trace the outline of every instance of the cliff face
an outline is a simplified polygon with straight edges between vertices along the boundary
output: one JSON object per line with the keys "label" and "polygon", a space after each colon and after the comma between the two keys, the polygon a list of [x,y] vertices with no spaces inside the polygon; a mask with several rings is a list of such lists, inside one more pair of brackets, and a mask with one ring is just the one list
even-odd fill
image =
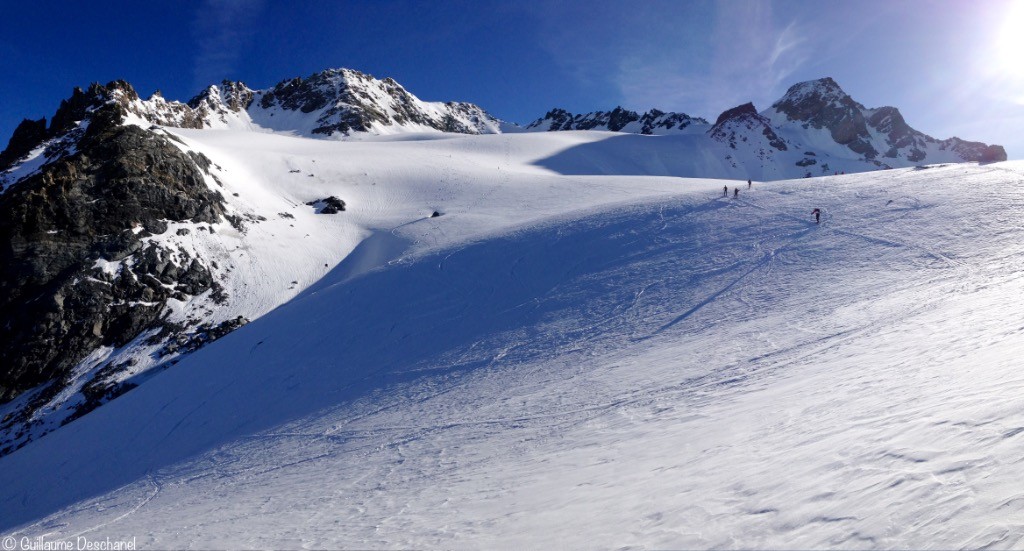
{"label": "cliff face", "polygon": [[[64,103],[45,131],[39,121],[24,126],[4,153],[6,159],[25,157],[19,152],[42,149],[47,161],[34,172],[6,185],[0,200],[0,323],[7,334],[0,341],[0,404],[42,385],[49,385],[33,399],[38,406],[67,387],[76,365],[100,347],[121,347],[147,330],[158,326],[168,301],[218,291],[218,284],[205,261],[147,240],[168,230],[169,222],[217,223],[225,220],[224,198],[209,185],[208,160],[182,151],[165,136],[123,123],[128,111],[117,98],[131,89],[121,82],[76,93]],[[121,385],[105,386],[100,372],[85,391],[96,401],[125,390]],[[29,417],[35,408],[30,404],[18,414],[0,423],[2,429]]]}

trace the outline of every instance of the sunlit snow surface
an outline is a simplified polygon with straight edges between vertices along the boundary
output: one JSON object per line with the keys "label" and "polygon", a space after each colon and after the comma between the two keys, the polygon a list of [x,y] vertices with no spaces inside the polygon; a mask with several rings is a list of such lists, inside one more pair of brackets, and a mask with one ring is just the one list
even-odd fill
{"label": "sunlit snow surface", "polygon": [[[562,176],[537,164],[562,141],[583,140],[569,132],[567,137],[511,135],[414,142],[314,142],[298,161],[311,163],[319,146],[336,155],[329,170],[300,169],[334,182],[366,175],[345,199],[368,238],[359,245],[338,226],[352,255],[284,306],[194,354],[116,401],[0,460],[0,535],[129,539],[156,548],[622,548],[1021,547],[1024,543],[1024,370],[1024,255],[1024,168],[1020,164],[954,165],[742,186],[739,199],[721,197],[723,182],[635,176]],[[278,172],[292,142],[242,144],[184,133],[227,170],[233,158],[258,180]],[[825,211],[820,227],[809,216],[814,207]]]}

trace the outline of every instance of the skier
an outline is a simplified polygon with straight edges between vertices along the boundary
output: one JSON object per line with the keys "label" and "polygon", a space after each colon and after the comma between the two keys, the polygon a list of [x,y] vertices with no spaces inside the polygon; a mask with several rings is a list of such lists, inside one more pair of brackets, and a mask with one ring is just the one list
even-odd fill
{"label": "skier", "polygon": [[748,189],[751,189],[752,183],[752,182],[749,178],[748,180]]}
{"label": "skier", "polygon": [[734,188],[734,198],[738,198],[739,190],[738,186],[737,188]]}
{"label": "skier", "polygon": [[728,189],[727,185],[725,186],[723,186],[723,196],[728,196]]}
{"label": "skier", "polygon": [[816,208],[811,213],[815,216],[816,224],[820,224],[820,217],[821,213],[820,209]]}

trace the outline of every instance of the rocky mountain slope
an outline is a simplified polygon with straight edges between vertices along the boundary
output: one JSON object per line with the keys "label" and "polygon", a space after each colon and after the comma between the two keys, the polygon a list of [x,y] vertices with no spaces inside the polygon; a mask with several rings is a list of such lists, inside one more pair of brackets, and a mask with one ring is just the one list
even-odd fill
{"label": "rocky mountain slope", "polygon": [[470,134],[499,133],[504,124],[476,105],[462,102],[424,102],[411,94],[390,77],[380,80],[357,71],[346,69],[330,69],[307,77],[285,80],[266,90],[252,90],[243,83],[227,81],[211,86],[186,103],[170,102],[157,95],[143,101],[134,98],[126,107],[139,117],[156,124],[182,128],[257,128],[314,137],[344,137],[356,132],[383,134],[398,132],[435,131]]}
{"label": "rocky mountain slope", "polygon": [[[272,210],[227,196],[223,179],[231,179],[224,169],[165,129],[241,129],[339,139],[354,132],[450,132],[472,134],[500,132],[502,123],[471,103],[424,103],[391,79],[378,80],[356,71],[339,69],[284,81],[267,90],[252,90],[243,83],[227,81],[208,88],[188,102],[169,101],[157,93],[144,100],[123,80],[73,91],[50,120],[26,121],[19,125],[0,158],[0,318],[9,336],[0,343],[0,418],[0,456],[35,437],[80,416],[138,384],[155,367],[172,365],[179,357],[241,325],[285,299],[265,296],[256,308],[238,296],[248,286],[227,250],[231,248],[254,249],[251,225],[298,214]],[[314,206],[332,197],[310,194],[299,203],[311,214],[338,212]],[[346,248],[317,257],[320,274],[339,261]],[[291,281],[300,277],[286,269],[280,276]],[[301,291],[295,280],[284,297]]]}
{"label": "rocky mountain slope", "polygon": [[[172,303],[183,304],[225,300],[225,291],[215,276],[218,267],[211,259],[171,244],[154,241],[152,237],[170,232],[170,225],[186,224],[192,227],[176,229],[177,236],[221,225],[243,231],[247,217],[226,203],[208,158],[185,149],[170,136],[125,123],[138,96],[126,82],[116,82],[77,91],[63,103],[47,127],[44,121],[27,121],[19,127],[0,161],[3,193],[0,197],[0,316],[8,338],[0,340],[0,401],[21,400],[0,419],[0,453],[24,442],[34,414],[45,407],[60,409],[60,423],[76,418],[134,385],[115,375],[134,360],[97,357],[91,362],[83,362],[98,351],[122,348],[148,330],[153,348],[164,351],[170,338],[194,339],[195,327],[208,322],[195,315],[188,321],[169,315]],[[79,395],[71,402],[60,396],[72,390]]]}
{"label": "rocky mountain slope", "polygon": [[[611,111],[574,115],[560,109],[553,110],[526,127],[533,131],[597,130],[642,134],[685,134],[707,138],[701,148],[721,158],[729,165],[749,172],[749,177],[758,179],[764,176],[776,179],[914,166],[920,164],[947,162],[993,162],[1007,160],[1005,150],[1000,146],[962,140],[958,138],[939,140],[911,128],[894,106],[868,109],[845,93],[833,79],[827,78],[792,85],[782,98],[760,113],[749,103],[723,112],[712,126],[704,119],[653,110],[643,115],[618,107]],[[726,145],[731,151],[716,151],[716,144]]]}
{"label": "rocky mountain slope", "polygon": [[[713,125],[700,118],[654,110],[642,114],[620,108],[578,116],[556,109],[524,130],[498,120],[471,103],[421,101],[392,79],[379,80],[353,70],[333,69],[257,91],[237,81],[211,86],[186,103],[165,99],[158,93],[144,100],[123,80],[74,90],[49,120],[23,121],[0,156],[0,322],[9,337],[0,341],[0,456],[84,414],[141,383],[197,349],[296,297],[362,246],[390,251],[394,243],[382,233],[460,207],[467,232],[484,231],[493,220],[479,215],[511,180],[519,186],[593,183],[585,175],[645,175],[770,180],[940,162],[1005,159],[1003,148],[955,139],[938,141],[911,129],[894,108],[864,109],[829,79],[798,84],[768,110],[758,113],[751,103],[724,112]],[[461,144],[438,146],[406,140],[373,142],[374,135],[427,133]],[[487,192],[462,205],[461,186],[487,185]],[[514,169],[527,176],[512,180],[507,168],[513,147],[524,150]]]}
{"label": "rocky mountain slope", "polygon": [[846,94],[832,78],[824,78],[793,85],[783,97],[762,113],[784,134],[788,134],[805,143],[818,143],[824,137],[858,155],[866,161],[876,161],[885,167],[910,166],[916,163],[963,161],[994,162],[1007,160],[1005,151],[1001,146],[965,141],[958,138],[939,140],[911,128],[895,107],[866,108]]}

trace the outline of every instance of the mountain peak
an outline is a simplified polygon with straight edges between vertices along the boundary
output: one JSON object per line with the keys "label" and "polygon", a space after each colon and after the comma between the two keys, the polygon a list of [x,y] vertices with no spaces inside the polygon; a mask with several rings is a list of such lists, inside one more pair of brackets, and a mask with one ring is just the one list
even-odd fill
{"label": "mountain peak", "polygon": [[787,115],[790,120],[808,121],[818,127],[825,126],[827,121],[819,119],[818,115],[825,114],[825,118],[845,115],[855,110],[864,111],[864,106],[855,101],[830,77],[825,77],[819,79],[802,82],[792,85],[782,97],[771,106],[778,111]]}
{"label": "mountain peak", "polygon": [[727,110],[720,114],[716,121],[715,126],[719,126],[725,121],[730,119],[739,118],[750,115],[757,116],[758,114],[751,101],[749,102]]}
{"label": "mountain peak", "polygon": [[752,149],[758,158],[764,160],[771,156],[773,151],[784,151],[788,149],[786,141],[776,134],[767,118],[758,113],[752,103],[749,102],[724,111],[718,118],[715,124],[708,132],[712,139],[728,145],[733,149],[743,147]]}
{"label": "mountain peak", "polygon": [[874,159],[879,153],[871,144],[871,135],[867,128],[865,117],[865,107],[852,99],[831,77],[825,77],[820,79],[802,82],[791,86],[785,95],[772,105],[772,109],[785,116],[785,121],[799,124],[806,128],[827,129],[836,143],[843,145],[867,159]]}
{"label": "mountain peak", "polygon": [[257,92],[259,99],[250,113],[259,124],[272,128],[279,124],[272,117],[279,111],[297,111],[311,116],[307,128],[297,129],[310,134],[330,136],[336,134],[348,135],[352,132],[377,132],[386,133],[401,129],[454,132],[474,134],[499,132],[500,122],[475,105],[457,102],[439,103],[424,102],[410,93],[394,79],[387,77],[381,80],[357,70],[339,68],[325,70],[303,78],[295,78],[282,81],[271,89]]}
{"label": "mountain peak", "polygon": [[789,88],[786,93],[774,106],[780,103],[786,103],[795,104],[805,102],[810,98],[814,98],[823,101],[842,102],[853,101],[850,97],[839,85],[835,80],[830,77],[823,77],[823,78],[796,83]]}

